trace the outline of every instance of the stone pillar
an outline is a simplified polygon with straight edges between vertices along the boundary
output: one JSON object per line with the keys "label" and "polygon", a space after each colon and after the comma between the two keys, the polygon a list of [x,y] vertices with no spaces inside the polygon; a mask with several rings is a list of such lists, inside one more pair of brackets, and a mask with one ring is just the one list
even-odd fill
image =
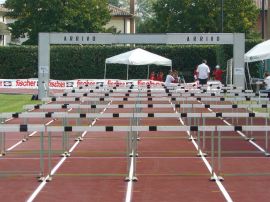
{"label": "stone pillar", "polygon": [[49,90],[50,70],[50,38],[49,33],[39,33],[38,55],[38,98],[41,99],[49,96]]}

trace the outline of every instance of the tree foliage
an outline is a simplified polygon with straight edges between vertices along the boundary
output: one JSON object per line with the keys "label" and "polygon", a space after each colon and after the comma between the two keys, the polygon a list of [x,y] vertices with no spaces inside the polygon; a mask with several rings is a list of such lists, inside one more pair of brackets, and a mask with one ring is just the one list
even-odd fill
{"label": "tree foliage", "polygon": [[30,44],[37,44],[39,32],[95,32],[104,31],[103,26],[110,20],[110,14],[108,9],[107,0],[7,0],[5,4],[11,11],[8,15],[17,20],[13,23],[9,24],[13,37],[18,38],[26,35],[30,39],[25,43]]}
{"label": "tree foliage", "polygon": [[[221,1],[213,0],[204,1],[200,0],[159,0],[153,3],[154,16],[146,20],[142,26],[141,32],[181,32],[185,33],[194,32],[221,32]],[[254,27],[255,27],[259,11],[255,5],[253,0],[226,0],[224,3],[224,13],[223,17],[224,21],[224,32],[242,32],[248,34],[252,32]]]}

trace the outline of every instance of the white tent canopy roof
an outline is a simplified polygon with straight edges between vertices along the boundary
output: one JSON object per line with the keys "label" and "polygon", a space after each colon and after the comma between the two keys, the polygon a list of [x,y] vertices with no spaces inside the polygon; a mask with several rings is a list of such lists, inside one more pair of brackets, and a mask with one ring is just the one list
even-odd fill
{"label": "white tent canopy roof", "polygon": [[153,53],[147,51],[139,48],[120,54],[106,59],[105,63],[110,64],[117,64],[136,65],[148,65],[152,64],[166,66],[172,66],[172,62],[171,60]]}
{"label": "white tent canopy roof", "polygon": [[261,61],[263,60],[270,59],[270,40],[267,40],[255,46],[245,54],[244,58],[245,62],[252,62]]}

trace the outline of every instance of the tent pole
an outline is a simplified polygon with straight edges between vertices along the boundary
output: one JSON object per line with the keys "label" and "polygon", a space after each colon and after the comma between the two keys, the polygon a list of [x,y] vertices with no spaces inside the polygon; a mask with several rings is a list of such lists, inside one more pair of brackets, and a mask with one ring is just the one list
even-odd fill
{"label": "tent pole", "polygon": [[171,66],[171,72],[172,70],[172,64]]}
{"label": "tent pole", "polygon": [[106,79],[106,62],[105,64],[104,75],[104,79]]}
{"label": "tent pole", "polygon": [[149,77],[149,66],[148,64],[148,69],[147,78],[146,79],[150,78]]}
{"label": "tent pole", "polygon": [[250,74],[249,67],[249,63],[246,63],[246,67],[248,75],[249,84],[249,88],[252,89],[252,78]]}
{"label": "tent pole", "polygon": [[127,81],[129,77],[129,75],[128,77],[129,65],[127,65]]}

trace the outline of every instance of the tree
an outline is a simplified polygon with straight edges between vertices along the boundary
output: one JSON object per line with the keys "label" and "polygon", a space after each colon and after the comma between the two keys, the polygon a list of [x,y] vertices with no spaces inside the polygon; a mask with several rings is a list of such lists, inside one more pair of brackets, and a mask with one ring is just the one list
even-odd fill
{"label": "tree", "polygon": [[136,32],[141,33],[139,32],[144,32],[145,25],[146,26],[147,26],[146,23],[147,20],[152,18],[154,14],[153,8],[153,4],[158,1],[156,0],[136,0]]}
{"label": "tree", "polygon": [[253,0],[245,0],[237,1],[231,0],[227,0],[225,1],[224,2],[224,31],[227,32],[239,32],[248,33],[246,34],[252,33],[252,32],[256,25],[259,14],[259,10],[255,5]]}
{"label": "tree", "polygon": [[143,21],[148,18],[153,16],[153,4],[157,2],[159,0],[136,0],[136,9],[137,7],[136,12],[137,16]]}
{"label": "tree", "polygon": [[13,37],[18,38],[25,35],[30,38],[25,44],[37,44],[38,40],[38,32],[95,32],[104,31],[103,26],[110,20],[110,15],[107,3],[107,0],[34,0],[6,0],[5,6],[12,11],[7,15],[17,20],[13,23],[9,24]]}
{"label": "tree", "polygon": [[[185,33],[192,32],[220,32],[221,22],[221,0],[211,0],[205,1],[199,0],[160,0],[153,3],[154,16],[146,20],[142,28],[143,32],[181,32]],[[252,32],[255,26],[258,15],[258,10],[252,0],[224,0],[224,32],[243,32],[248,34]]]}

